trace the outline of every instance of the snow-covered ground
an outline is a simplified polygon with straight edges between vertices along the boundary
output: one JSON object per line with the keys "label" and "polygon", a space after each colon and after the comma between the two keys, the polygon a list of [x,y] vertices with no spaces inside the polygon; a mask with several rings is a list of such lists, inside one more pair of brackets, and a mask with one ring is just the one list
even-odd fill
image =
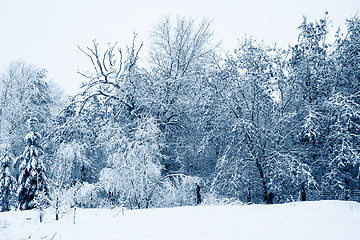
{"label": "snow-covered ground", "polygon": [[173,240],[177,239],[192,240],[208,239],[219,240],[225,239],[238,240],[256,239],[261,240],[285,239],[290,240],[322,240],[355,240],[360,239],[360,204],[355,202],[329,201],[321,201],[317,202],[302,202],[268,206],[264,205],[208,206],[169,208],[171,209],[125,210],[124,216],[120,209],[77,209],[76,224],[73,224],[73,215],[72,210],[64,214],[59,221],[53,220],[55,216],[54,212],[50,210],[47,212],[43,224],[39,222],[38,211],[14,211],[0,214],[0,240],[7,240],[34,239],[39,240],[43,239],[66,240],[70,239],[79,240],[105,240],[120,239]]}

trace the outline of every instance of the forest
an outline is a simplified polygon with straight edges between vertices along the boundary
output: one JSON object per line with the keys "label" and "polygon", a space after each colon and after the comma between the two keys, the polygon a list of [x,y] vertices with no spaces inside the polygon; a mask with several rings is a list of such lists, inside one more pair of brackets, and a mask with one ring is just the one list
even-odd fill
{"label": "forest", "polygon": [[[189,17],[162,17],[152,30],[148,42],[138,42],[135,34],[129,46],[107,45],[93,41],[91,46],[78,46],[90,68],[79,73],[82,77],[82,84],[78,93],[69,97],[47,78],[47,70],[21,60],[9,63],[7,69],[1,69],[0,84],[0,211],[54,208],[58,211],[68,207],[100,208],[124,207],[128,209],[155,208],[219,203],[272,204],[296,201],[331,200],[360,201],[360,18],[354,17],[346,20],[346,29],[337,31],[336,36],[329,36],[329,19],[326,13],[322,19],[311,22],[305,18],[298,28],[298,42],[285,49],[246,36],[239,40],[237,48],[226,52],[221,49],[221,44],[215,41],[212,20],[206,19],[198,21]],[[149,48],[146,54],[143,50],[145,44]]]}

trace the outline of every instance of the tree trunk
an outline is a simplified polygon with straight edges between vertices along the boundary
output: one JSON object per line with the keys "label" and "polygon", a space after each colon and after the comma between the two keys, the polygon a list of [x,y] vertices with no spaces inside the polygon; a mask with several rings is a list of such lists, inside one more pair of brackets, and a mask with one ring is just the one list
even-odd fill
{"label": "tree trunk", "polygon": [[73,223],[75,226],[76,220],[76,207],[74,207],[73,218]]}
{"label": "tree trunk", "polygon": [[347,201],[351,200],[350,199],[350,187],[349,170],[348,163],[346,162],[344,162],[344,170],[345,174],[344,181],[345,185],[344,188],[345,194],[344,199]]}
{"label": "tree trunk", "polygon": [[40,222],[43,222],[43,211],[42,206],[39,210],[39,216]]}
{"label": "tree trunk", "polygon": [[301,201],[306,201],[306,193],[305,184],[303,183],[301,187]]}
{"label": "tree trunk", "polygon": [[263,199],[266,204],[270,204],[268,196],[268,193],[266,184],[263,171],[262,167],[258,159],[256,159],[256,165],[258,169],[260,176],[262,184],[263,190]]}
{"label": "tree trunk", "polygon": [[55,213],[56,215],[55,218],[57,222],[59,219],[59,200],[57,195],[56,200],[56,204]]}
{"label": "tree trunk", "polygon": [[201,201],[200,187],[198,184],[196,187],[196,190],[197,200],[196,205],[197,205],[201,204],[202,200]]}
{"label": "tree trunk", "polygon": [[267,196],[268,202],[266,203],[270,204],[273,204],[273,200],[274,196],[272,192],[269,192],[268,197]]}
{"label": "tree trunk", "polygon": [[247,200],[247,204],[249,204],[250,206],[251,202],[251,190],[249,185],[248,189]]}

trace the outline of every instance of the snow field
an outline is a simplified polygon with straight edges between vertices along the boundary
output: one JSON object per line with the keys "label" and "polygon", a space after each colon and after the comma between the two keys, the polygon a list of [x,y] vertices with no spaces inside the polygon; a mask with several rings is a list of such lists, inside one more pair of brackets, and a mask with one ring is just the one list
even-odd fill
{"label": "snow field", "polygon": [[183,207],[163,209],[126,210],[123,216],[120,209],[77,209],[76,224],[73,224],[73,209],[64,214],[59,221],[54,221],[55,215],[53,210],[48,209],[43,223],[39,222],[39,214],[35,210],[25,211],[15,211],[0,213],[0,240],[42,239],[49,240],[113,240],[117,239],[176,240],[198,240],[202,239],[211,240],[229,239],[234,240],[256,240],[260,239],[275,240],[313,240],[353,240],[360,239],[360,204],[355,202],[331,201],[318,201],[316,202],[304,202],[273,205],[236,205],[214,206]]}

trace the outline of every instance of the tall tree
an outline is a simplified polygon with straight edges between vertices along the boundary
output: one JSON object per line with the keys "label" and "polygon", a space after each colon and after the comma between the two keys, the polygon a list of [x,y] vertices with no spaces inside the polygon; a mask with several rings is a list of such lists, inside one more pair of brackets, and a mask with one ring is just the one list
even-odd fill
{"label": "tall tree", "polygon": [[23,154],[19,159],[21,161],[20,168],[20,174],[18,182],[19,183],[19,187],[17,191],[18,195],[19,207],[21,210],[25,210],[37,207],[38,197],[44,198],[49,195],[45,167],[41,157],[43,154],[43,149],[40,144],[41,135],[35,131],[36,125],[38,121],[36,118],[31,118],[28,120],[29,128],[30,132],[26,135],[24,140],[27,144]]}
{"label": "tall tree", "polygon": [[217,172],[215,176],[214,183],[219,182],[218,188],[223,184],[228,185],[224,190],[229,190],[233,189],[239,197],[245,195],[245,188],[247,193],[249,187],[260,190],[262,197],[262,201],[269,203],[271,202],[268,182],[270,178],[266,173],[266,168],[268,164],[267,152],[270,144],[270,132],[273,113],[275,103],[267,91],[266,85],[274,77],[272,67],[268,53],[270,49],[259,43],[251,39],[245,39],[235,51],[234,56],[229,56],[227,63],[221,77],[213,85],[215,90],[219,97],[220,103],[220,112],[219,117],[225,120],[223,124],[226,124],[221,131],[226,131],[223,140],[218,141],[220,144],[227,143],[222,146],[221,154],[218,160],[217,168]]}
{"label": "tall tree", "polygon": [[300,31],[297,44],[291,49],[290,70],[290,77],[294,82],[293,86],[296,90],[293,96],[295,100],[294,104],[297,106],[296,116],[296,121],[300,123],[298,130],[298,137],[297,148],[303,148],[305,155],[304,162],[311,167],[313,175],[318,183],[322,182],[322,177],[325,173],[330,149],[327,143],[327,137],[330,125],[329,114],[329,110],[326,104],[331,92],[334,81],[334,62],[330,55],[331,47],[327,40],[328,26],[327,12],[324,17],[318,21],[309,23],[305,17],[299,28]]}
{"label": "tall tree", "polygon": [[214,57],[218,45],[213,42],[214,35],[212,29],[212,21],[207,19],[198,22],[191,18],[181,17],[177,17],[175,20],[168,16],[161,19],[155,26],[151,35],[152,44],[150,50],[150,62],[153,75],[152,79],[152,85],[157,89],[154,92],[154,98],[152,111],[154,118],[158,121],[160,129],[165,139],[165,147],[162,154],[167,157],[163,161],[165,173],[171,173],[181,171],[186,172],[199,173],[201,169],[198,159],[197,146],[201,139],[201,133],[198,126],[199,115],[202,111],[204,96],[204,80],[209,76],[209,70],[214,64]]}
{"label": "tall tree", "polygon": [[347,21],[347,32],[344,38],[339,34],[336,43],[333,55],[336,65],[334,83],[331,94],[327,102],[331,122],[327,140],[330,149],[329,162],[326,173],[323,180],[323,187],[325,192],[330,192],[329,197],[337,199],[343,199],[347,200],[354,199],[353,193],[356,188],[360,186],[359,173],[359,154],[360,136],[359,132],[360,126],[360,97],[359,99],[360,90],[359,86],[360,82],[360,58],[359,56],[360,46],[359,42],[360,38],[360,22],[359,18],[355,17]]}

